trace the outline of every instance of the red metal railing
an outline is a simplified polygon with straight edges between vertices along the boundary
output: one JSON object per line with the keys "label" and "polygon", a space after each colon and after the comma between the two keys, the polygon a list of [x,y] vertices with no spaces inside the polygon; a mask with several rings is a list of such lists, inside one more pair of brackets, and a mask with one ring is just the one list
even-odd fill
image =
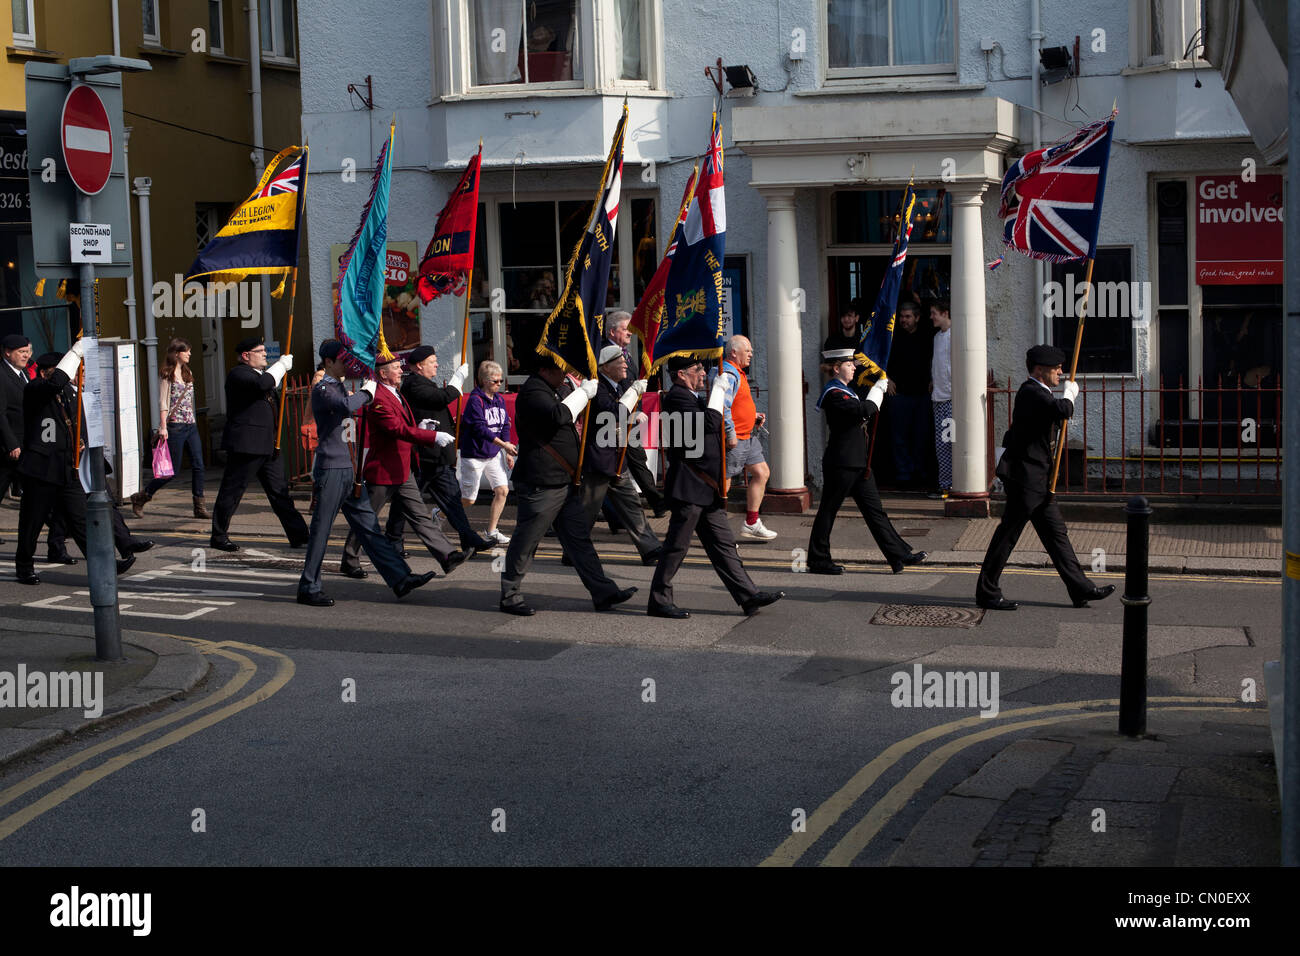
{"label": "red metal railing", "polygon": [[[1205,383],[1150,386],[1142,381],[1098,379],[1082,383],[1069,429],[1057,490],[1060,495],[1108,495],[1137,494],[1277,497],[1281,496],[1282,385],[1255,387]],[[987,390],[987,469],[992,482],[995,452],[1011,422],[1016,386],[1010,379],[1001,388],[990,374]]]}
{"label": "red metal railing", "polygon": [[281,453],[287,478],[291,482],[309,482],[315,442],[315,435],[310,404],[310,379],[306,377],[292,377],[287,380],[283,396],[284,409],[283,428],[281,434]]}

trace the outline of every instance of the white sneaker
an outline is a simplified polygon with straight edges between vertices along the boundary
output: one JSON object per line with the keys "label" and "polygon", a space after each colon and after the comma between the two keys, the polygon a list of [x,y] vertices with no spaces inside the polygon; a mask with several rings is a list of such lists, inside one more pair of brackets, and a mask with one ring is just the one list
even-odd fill
{"label": "white sneaker", "polygon": [[749,537],[767,540],[777,537],[777,533],[767,529],[759,517],[753,524],[745,523],[742,530],[743,535]]}
{"label": "white sneaker", "polygon": [[503,546],[509,544],[511,538],[501,533],[499,530],[491,529],[484,536],[494,540],[496,544]]}

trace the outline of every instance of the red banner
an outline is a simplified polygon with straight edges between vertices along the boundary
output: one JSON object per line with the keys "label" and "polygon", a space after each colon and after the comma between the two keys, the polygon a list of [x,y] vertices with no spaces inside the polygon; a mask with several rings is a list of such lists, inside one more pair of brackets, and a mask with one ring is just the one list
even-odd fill
{"label": "red banner", "polygon": [[1282,282],[1284,241],[1282,176],[1262,175],[1252,182],[1243,181],[1240,175],[1196,177],[1195,235],[1196,247],[1196,283],[1202,285],[1239,284],[1277,284]]}

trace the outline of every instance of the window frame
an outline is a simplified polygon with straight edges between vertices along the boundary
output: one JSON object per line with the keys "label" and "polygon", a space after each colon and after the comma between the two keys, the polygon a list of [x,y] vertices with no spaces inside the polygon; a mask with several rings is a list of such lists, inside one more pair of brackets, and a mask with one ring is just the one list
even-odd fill
{"label": "window frame", "polygon": [[[466,90],[479,93],[504,92],[519,90],[559,90],[588,88],[594,47],[593,7],[590,0],[572,0],[578,16],[577,50],[579,54],[579,65],[583,72],[583,77],[567,80],[532,82],[526,80],[510,83],[480,84],[476,82],[476,67],[474,50],[475,22],[477,15],[477,4],[472,0],[465,0],[464,30],[462,52],[465,58],[467,83]],[[528,0],[519,0],[522,7]]]}
{"label": "window frame", "polygon": [[[558,203],[578,201],[589,203],[595,200],[592,194],[577,189],[543,193],[523,193],[513,196],[508,192],[480,193],[479,200],[485,207],[486,255],[486,268],[489,290],[504,288],[501,242],[500,207],[516,202],[551,202],[555,207]],[[631,205],[634,200],[649,199],[655,204],[656,246],[661,248],[661,198],[657,190],[623,190],[620,195],[620,209],[627,209],[627,229],[620,213],[620,228],[616,229],[620,267],[619,302],[606,302],[606,312],[622,309],[631,313],[635,306],[635,252],[632,240]],[[514,392],[529,376],[509,373],[505,352],[506,318],[512,315],[538,315],[538,309],[495,308],[490,294],[486,307],[470,307],[470,315],[486,315],[492,335],[492,359],[505,370],[507,388]],[[561,249],[556,278],[558,295],[563,291],[564,273],[571,250]],[[559,244],[559,222],[556,218],[556,237]]]}
{"label": "window frame", "polygon": [[[208,0],[209,24],[208,52],[217,55],[226,55],[226,26],[224,0]],[[217,22],[222,34],[218,38],[214,38],[211,34],[212,15],[211,15],[213,2],[217,5]]]}
{"label": "window frame", "polygon": [[143,0],[143,2],[149,4],[152,10],[155,30],[152,34],[146,31],[143,15],[143,3],[141,25],[142,33],[142,44],[150,46],[162,46],[162,34],[161,5],[160,0]]}
{"label": "window frame", "polygon": [[26,9],[28,32],[20,33],[17,28],[17,24],[13,24],[13,46],[33,49],[37,48],[36,37],[35,4],[35,0],[24,0]]}
{"label": "window frame", "polygon": [[[259,31],[260,59],[289,64],[297,64],[298,38],[297,21],[295,0],[260,0],[259,18],[262,10],[270,10],[271,44],[268,49],[266,32],[259,21]],[[292,14],[293,42],[294,55],[286,54],[283,32],[285,4]]]}
{"label": "window frame", "polygon": [[[1130,69],[1157,69],[1193,65],[1210,67],[1209,63],[1194,52],[1190,58],[1182,57],[1190,38],[1202,25],[1205,12],[1203,0],[1159,0],[1164,16],[1164,50],[1159,53],[1150,53],[1152,22],[1150,14],[1150,0],[1130,4]],[[1171,40],[1176,44],[1176,49],[1171,46]]]}
{"label": "window frame", "polygon": [[[871,67],[834,67],[830,65],[829,46],[829,5],[832,0],[823,0],[818,5],[820,49],[826,53],[820,58],[823,83],[833,85],[839,82],[855,82],[864,79],[887,77],[930,76],[956,76],[958,63],[957,57],[959,37],[959,4],[954,0],[951,5],[952,19],[951,26],[953,47],[951,60],[945,63],[877,66]],[[887,9],[889,28],[888,42],[891,59],[894,46],[893,21],[894,0],[889,0]]]}
{"label": "window frame", "polygon": [[[1091,371],[1079,370],[1077,377],[1084,379],[1121,378],[1138,378],[1139,352],[1137,340],[1138,324],[1135,316],[1130,315],[1127,320],[1129,324],[1127,338],[1129,361],[1128,367],[1115,370]],[[1074,331],[1077,327],[1078,316],[1050,314],[1044,311],[1047,321],[1046,326],[1051,344],[1068,351],[1074,348]],[[1138,265],[1138,245],[1134,242],[1117,242],[1097,245],[1098,252],[1126,252],[1128,257],[1128,283],[1141,282],[1136,278]],[[1063,276],[1066,270],[1083,266],[1084,259],[1061,263],[1048,263],[1047,277],[1049,282],[1056,281],[1056,273],[1059,268]],[[1096,298],[1090,295],[1085,316],[1085,335],[1089,322],[1111,321],[1110,317],[1098,318],[1094,313],[1097,307]],[[1056,324],[1059,320],[1063,324],[1062,328],[1068,330],[1067,341],[1056,342]],[[1148,303],[1148,324],[1157,309],[1153,301]],[[1093,278],[1094,290],[1097,283],[1108,280]],[[1154,301],[1155,288],[1152,282],[1152,297]],[[1082,284],[1076,284],[1075,289],[1079,290]],[[1075,282],[1083,278],[1081,274]]]}

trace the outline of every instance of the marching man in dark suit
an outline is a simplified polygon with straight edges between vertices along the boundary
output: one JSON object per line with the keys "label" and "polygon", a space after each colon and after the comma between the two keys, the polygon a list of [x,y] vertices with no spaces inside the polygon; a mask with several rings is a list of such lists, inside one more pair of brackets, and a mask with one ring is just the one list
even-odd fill
{"label": "marching man in dark suit", "polygon": [[605,574],[590,537],[590,526],[583,511],[578,489],[573,486],[579,460],[579,438],[574,424],[598,389],[595,380],[585,381],[562,400],[557,393],[566,376],[549,356],[541,356],[538,371],[527,380],[516,397],[516,428],[519,438],[519,456],[512,474],[517,504],[517,526],[508,546],[502,575],[500,611],[525,617],[536,613],[522,598],[522,582],[541,540],[552,523],[561,544],[591,596],[597,611],[605,611],[631,598],[637,588],[621,588]]}
{"label": "marching man in dark suit", "polygon": [[[66,354],[48,353],[37,359],[38,376],[25,386],[23,398],[23,446],[19,461],[19,471],[23,478],[15,568],[19,583],[37,586],[41,581],[34,571],[34,554],[42,525],[52,516],[58,516],[84,556],[86,552],[86,498],[76,467],[76,456],[81,437],[75,434],[78,398],[70,385],[71,377],[76,374],[84,353],[84,340],[78,339]],[[117,564],[118,573],[123,573],[135,560],[133,555]]]}
{"label": "marching man in dark suit", "polygon": [[0,363],[0,504],[16,479],[23,441],[23,394],[28,381],[26,370],[32,354],[31,342],[22,335],[7,335],[0,344],[3,351],[3,359]]}
{"label": "marching man in dark suit", "polygon": [[[667,451],[669,463],[664,489],[672,512],[664,543],[664,550],[652,582],[647,613],[651,616],[679,619],[690,617],[689,612],[674,605],[672,581],[688,552],[692,535],[697,533],[717,574],[747,616],[784,597],[784,592],[760,592],[746,572],[738,554],[734,535],[726,518],[725,503],[721,488],[723,408],[726,388],[719,376],[712,389],[707,403],[696,393],[705,386],[706,372],[703,363],[690,357],[670,358],[667,365],[674,384],[664,397],[659,415],[683,426]],[[693,431],[703,448],[688,449],[683,438]]]}
{"label": "marching man in dark suit", "polygon": [[376,394],[377,383],[368,380],[352,397],[347,395],[342,384],[346,366],[340,356],[344,347],[337,339],[327,339],[319,347],[324,375],[312,391],[312,410],[317,427],[318,443],[312,475],[319,495],[312,521],[304,568],[298,586],[297,603],[317,607],[331,607],[335,602],[323,593],[321,587],[321,569],[330,531],[341,507],[347,522],[386,583],[399,598],[432,580],[433,573],[413,574],[392,543],[381,531],[367,495],[353,496],[354,468],[342,435],[344,423]]}
{"label": "marching man in dark suit", "polygon": [[1027,351],[1026,364],[1030,377],[1019,389],[1015,401],[1011,427],[1004,438],[1004,451],[996,472],[1005,484],[1007,499],[1003,517],[991,541],[979,575],[976,592],[976,605],[985,609],[1014,610],[1019,605],[1002,597],[999,577],[1027,522],[1031,522],[1068,590],[1075,607],[1086,607],[1088,600],[1104,599],[1115,591],[1114,585],[1097,586],[1083,574],[1054,495],[1047,490],[1053,461],[1052,436],[1057,425],[1071,418],[1079,388],[1075,381],[1066,381],[1060,400],[1051,392],[1060,382],[1065,354],[1061,349],[1038,344]]}
{"label": "marching man in dark suit", "polygon": [[844,567],[831,559],[830,538],[839,508],[847,496],[853,497],[876,543],[896,575],[907,565],[918,564],[926,558],[926,551],[914,552],[894,528],[883,508],[874,479],[867,471],[869,454],[867,426],[879,411],[889,384],[883,375],[864,398],[849,384],[858,372],[853,360],[855,347],[824,351],[823,364],[832,377],[825,387],[816,405],[825,413],[830,436],[823,460],[823,493],[811,534],[808,550],[807,570],[812,573],[836,575],[843,573]]}
{"label": "marching man in dark suit", "polygon": [[303,547],[309,539],[308,527],[290,498],[281,460],[275,449],[277,418],[277,392],[281,379],[292,369],[292,354],[285,354],[268,368],[265,348],[260,337],[249,337],[236,344],[238,363],[228,374],[225,384],[227,415],[221,447],[227,452],[227,461],[214,508],[210,545],[227,553],[240,550],[229,538],[229,525],[250,480],[257,476],[292,548]]}
{"label": "marching man in dark suit", "polygon": [[[412,451],[415,446],[440,447],[454,442],[454,434],[436,430],[436,423],[426,419],[428,429],[418,424],[411,409],[397,390],[401,382],[401,360],[394,356],[387,361],[377,359],[376,370],[380,382],[374,399],[365,410],[365,433],[369,446],[362,472],[372,508],[376,514],[391,500],[392,508],[408,521],[445,573],[451,573],[476,552],[456,550],[446,536],[434,522],[412,475]],[[363,578],[367,573],[359,566],[360,540],[355,530],[345,544],[340,572],[350,578]]]}

